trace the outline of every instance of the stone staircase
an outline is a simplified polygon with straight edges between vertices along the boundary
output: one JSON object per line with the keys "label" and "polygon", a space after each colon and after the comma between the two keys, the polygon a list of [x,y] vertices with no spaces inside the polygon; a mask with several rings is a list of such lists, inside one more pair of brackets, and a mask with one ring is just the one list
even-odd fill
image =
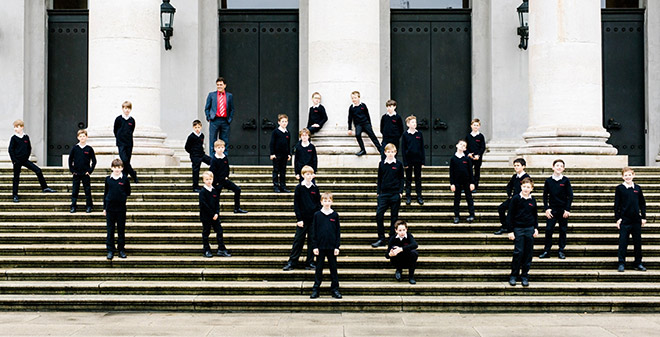
{"label": "stone staircase", "polygon": [[[621,181],[618,169],[571,169],[567,173],[574,185],[575,199],[569,229],[566,261],[555,258],[533,260],[529,287],[510,287],[507,282],[513,244],[505,237],[491,234],[499,227],[496,208],[504,197],[504,186],[512,173],[510,168],[483,168],[481,187],[475,197],[477,222],[452,224],[452,194],[448,188],[448,167],[428,167],[424,169],[425,206],[403,204],[399,218],[407,220],[421,247],[416,285],[395,281],[383,248],[374,249],[368,244],[375,240],[375,169],[321,169],[317,178],[321,191],[332,191],[342,222],[342,245],[339,260],[339,274],[343,300],[332,299],[328,293],[329,277],[324,281],[321,299],[309,300],[314,271],[297,270],[286,272],[280,270],[287,260],[295,230],[295,219],[292,208],[293,194],[275,194],[270,189],[270,167],[233,166],[232,179],[243,189],[242,206],[250,213],[236,216],[232,211],[232,193],[222,193],[222,218],[226,244],[234,257],[208,259],[201,256],[201,225],[198,220],[197,194],[190,192],[190,168],[140,169],[140,179],[128,201],[127,259],[105,260],[105,221],[101,213],[103,178],[110,170],[99,169],[92,178],[96,212],[69,214],[70,176],[65,169],[44,168],[47,181],[59,193],[41,194],[35,176],[27,171],[22,176],[20,204],[11,203],[11,170],[0,168],[0,310],[165,310],[210,311],[523,311],[660,311],[660,227],[656,222],[660,200],[660,168],[637,168],[635,181],[645,189],[649,223],[643,229],[644,263],[650,271],[636,272],[629,266],[625,273],[616,272],[617,232],[612,212],[614,187]],[[535,194],[540,205],[543,181],[551,170],[528,170],[537,182]],[[544,224],[541,218],[540,232],[534,255],[540,254]]]}

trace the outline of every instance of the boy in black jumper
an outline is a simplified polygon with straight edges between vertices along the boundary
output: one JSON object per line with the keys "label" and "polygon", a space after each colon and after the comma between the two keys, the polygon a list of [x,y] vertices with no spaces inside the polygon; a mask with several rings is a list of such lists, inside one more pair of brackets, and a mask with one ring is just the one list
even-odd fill
{"label": "boy in black jumper", "polygon": [[514,248],[509,283],[512,287],[516,285],[517,277],[521,275],[521,282],[523,286],[529,286],[529,278],[528,274],[531,264],[533,253],[534,238],[538,236],[538,217],[536,200],[531,195],[534,183],[530,178],[524,178],[521,182],[521,192],[512,198],[509,206],[509,210],[507,218],[507,228],[509,240],[514,240]]}
{"label": "boy in black jumper", "polygon": [[86,144],[88,135],[86,130],[82,129],[77,131],[78,144],[72,148],[68,158],[69,170],[73,175],[71,205],[70,213],[75,213],[77,206],[77,200],[79,193],[80,183],[82,182],[86,198],[86,213],[91,213],[93,205],[91,190],[90,177],[93,172],[97,162],[93,148]]}
{"label": "boy in black jumper", "polygon": [[301,254],[306,235],[308,235],[308,247],[305,265],[305,270],[312,270],[315,268],[311,240],[313,234],[312,229],[311,230],[314,214],[321,209],[321,196],[318,187],[312,182],[315,176],[313,168],[309,166],[304,166],[301,171],[304,180],[297,185],[295,189],[294,200],[294,211],[296,215],[297,222],[293,245],[289,259],[283,270],[286,271],[293,270],[297,266],[299,258]]}
{"label": "boy in black jumper", "polygon": [[403,164],[395,159],[396,151],[395,144],[387,144],[385,147],[386,160],[379,162],[377,186],[377,198],[378,202],[377,211],[377,225],[378,237],[377,241],[371,244],[374,248],[386,245],[384,230],[384,214],[388,207],[391,211],[391,223],[389,233],[390,237],[394,235],[394,225],[398,219],[398,216],[404,183],[404,173]]}
{"label": "boy in black jumper", "polygon": [[209,170],[213,173],[213,185],[217,190],[219,195],[221,193],[223,188],[229,189],[230,191],[234,192],[234,213],[239,214],[247,213],[248,212],[240,208],[240,202],[241,188],[228,179],[230,172],[227,155],[225,153],[225,142],[219,139],[214,142],[214,157],[212,158]]}
{"label": "boy in black jumper", "polygon": [[400,281],[401,279],[402,269],[409,269],[409,284],[417,284],[414,278],[414,274],[418,257],[418,253],[417,251],[418,245],[413,236],[407,232],[408,228],[407,222],[403,220],[398,220],[396,224],[396,236],[391,236],[389,240],[388,248],[385,256],[392,264],[396,268],[395,275],[395,280]]}
{"label": "boy in black jumper", "polygon": [[322,282],[324,264],[327,256],[332,281],[331,286],[332,297],[339,299],[343,297],[339,291],[339,285],[337,269],[337,256],[339,255],[340,239],[340,223],[338,214],[331,207],[333,200],[332,192],[324,192],[321,197],[322,209],[314,214],[312,225],[311,246],[312,244],[313,252],[317,257],[317,262],[315,274],[315,281],[310,298],[319,298],[319,289]]}
{"label": "boy in black jumper", "polygon": [[425,153],[423,136],[421,132],[416,129],[417,125],[416,117],[411,115],[406,118],[406,125],[408,126],[408,130],[402,135],[401,149],[404,167],[406,174],[406,183],[405,187],[406,191],[406,205],[411,205],[411,189],[413,172],[415,177],[415,185],[418,205],[423,205],[421,175],[422,168],[425,164]]}
{"label": "boy in black jumper", "polygon": [[352,105],[348,108],[348,135],[353,135],[351,128],[352,128],[352,124],[355,124],[355,132],[354,134],[361,150],[355,154],[359,156],[366,154],[366,152],[362,138],[362,133],[366,132],[369,137],[380,153],[382,152],[381,145],[376,137],[372,128],[371,121],[368,109],[365,104],[360,102],[360,93],[354,90],[351,94]]}
{"label": "boy in black jumper", "polygon": [[312,100],[313,104],[310,108],[308,118],[307,128],[311,134],[318,132],[328,120],[327,114],[325,108],[320,104],[321,100],[321,94],[315,91],[312,95]]}
{"label": "boy in black jumper", "polygon": [[498,206],[498,210],[501,227],[498,231],[494,232],[495,235],[500,235],[506,232],[507,225],[506,224],[506,218],[507,220],[506,211],[508,210],[510,202],[512,197],[519,194],[521,190],[521,181],[525,178],[531,178],[525,171],[526,163],[525,159],[521,158],[516,158],[513,163],[514,171],[515,172],[512,176],[506,187],[507,199],[503,203]]}
{"label": "boy in black jumper", "polygon": [[135,183],[138,183],[137,175],[130,162],[132,156],[133,142],[133,134],[136,126],[134,118],[130,115],[132,108],[132,103],[128,101],[122,102],[122,110],[123,114],[118,116],[115,120],[113,131],[116,138],[116,144],[118,148],[119,156],[123,163],[126,174],[132,176]]}
{"label": "boy in black jumper", "polygon": [[482,157],[486,149],[486,144],[485,137],[479,131],[481,125],[479,119],[476,118],[471,121],[471,127],[472,131],[466,135],[467,149],[467,156],[472,160],[473,173],[475,188],[475,191],[478,187],[480,178],[480,168],[482,164]]}
{"label": "boy in black jumper", "polygon": [[286,164],[291,159],[290,134],[286,128],[288,124],[288,116],[284,114],[278,114],[278,121],[279,127],[273,130],[270,143],[270,158],[273,162],[273,171],[272,175],[273,181],[273,188],[275,193],[283,192],[290,193],[286,186]]}
{"label": "boy in black jumper", "polygon": [[[218,248],[217,256],[230,257],[232,256],[227,250],[223,240],[223,232],[219,216],[219,201],[220,193],[213,187],[214,175],[211,171],[205,171],[202,176],[204,184],[203,188],[199,191],[199,197],[200,219],[203,225],[202,238],[204,251],[203,256],[207,258],[213,258],[211,251],[209,241],[209,237],[211,229],[215,230]],[[215,151],[216,155],[223,152]]]}
{"label": "boy in black jumper", "polygon": [[566,258],[564,251],[566,244],[567,222],[570,213],[570,209],[573,198],[573,190],[569,179],[562,174],[565,166],[563,160],[558,159],[553,162],[553,175],[545,180],[543,195],[543,199],[545,214],[547,218],[546,223],[545,242],[544,251],[538,258],[548,258],[552,244],[552,237],[555,225],[558,221],[559,225],[559,249],[558,256],[561,260]]}
{"label": "boy in black jumper", "polygon": [[43,192],[48,193],[56,192],[48,187],[44,177],[40,168],[29,160],[29,157],[31,153],[31,143],[28,135],[23,133],[24,123],[22,120],[16,120],[13,124],[15,133],[11,138],[8,150],[13,166],[13,177],[12,186],[13,202],[19,202],[18,189],[21,167],[25,167],[31,170],[36,174]]}
{"label": "boy in black jumper", "polygon": [[[404,129],[403,122],[400,116],[396,112],[396,101],[389,99],[386,104],[387,113],[382,116],[380,126],[380,130],[383,136],[382,143],[380,144],[394,144],[398,152],[400,149],[400,139],[403,133]],[[386,157],[383,152],[381,155],[381,161]]]}
{"label": "boy in black jumper", "polygon": [[192,191],[197,193],[200,191],[199,180],[199,174],[202,162],[208,165],[211,165],[211,158],[204,152],[204,135],[201,131],[202,127],[202,122],[199,120],[193,120],[193,132],[188,136],[184,149],[189,153],[192,166]]}
{"label": "boy in black jumper", "polygon": [[472,172],[472,164],[470,158],[465,156],[464,152],[466,149],[466,141],[461,139],[456,145],[457,151],[450,159],[450,189],[454,194],[454,204],[453,208],[454,212],[454,224],[458,224],[460,220],[459,216],[461,192],[464,191],[468,207],[469,215],[466,220],[469,223],[473,222],[475,214],[472,192],[475,187]]}
{"label": "boy in black jumper", "polygon": [[641,230],[646,223],[646,202],[641,187],[633,183],[634,175],[634,169],[625,166],[622,170],[622,175],[624,182],[616,187],[614,208],[617,227],[619,229],[618,268],[618,272],[624,272],[625,268],[625,261],[628,242],[628,237],[632,236],[633,241],[635,258],[634,262],[635,270],[644,271],[648,270],[642,264],[642,253]]}
{"label": "boy in black jumper", "polygon": [[316,149],[314,145],[309,141],[310,135],[310,131],[304,127],[299,133],[300,141],[296,143],[293,150],[294,160],[294,171],[296,178],[300,181],[302,181],[304,177],[302,176],[301,171],[304,166],[309,166],[316,172],[318,164],[318,159]]}
{"label": "boy in black jumper", "polygon": [[[107,254],[107,259],[112,260],[115,253],[118,249],[120,258],[126,258],[126,254],[124,249],[125,245],[126,204],[127,198],[131,193],[130,181],[127,176],[122,173],[123,169],[123,162],[119,159],[114,159],[111,164],[112,174],[105,179],[103,214],[106,218],[107,234],[106,240]],[[115,250],[115,241],[114,239],[115,227],[117,232],[117,247]]]}

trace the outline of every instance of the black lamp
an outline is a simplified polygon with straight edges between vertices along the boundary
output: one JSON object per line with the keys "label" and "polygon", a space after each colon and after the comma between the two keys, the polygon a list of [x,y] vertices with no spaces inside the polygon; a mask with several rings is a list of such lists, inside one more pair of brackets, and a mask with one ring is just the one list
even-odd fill
{"label": "black lamp", "polygon": [[174,14],[176,10],[170,3],[170,0],[164,0],[160,7],[161,19],[161,30],[164,36],[165,44],[165,49],[168,50],[172,49],[170,42],[170,37],[173,36],[173,24]]}
{"label": "black lamp", "polygon": [[523,2],[517,9],[519,20],[520,25],[517,29],[517,33],[520,37],[520,42],[518,47],[521,49],[526,50],[528,46],[529,31],[528,20],[528,15],[529,9],[528,0],[523,0]]}

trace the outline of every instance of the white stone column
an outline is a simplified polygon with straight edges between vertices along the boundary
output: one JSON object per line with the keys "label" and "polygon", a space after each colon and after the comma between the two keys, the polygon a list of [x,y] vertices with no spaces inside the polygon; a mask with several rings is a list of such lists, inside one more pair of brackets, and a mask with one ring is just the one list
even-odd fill
{"label": "white stone column", "polygon": [[351,104],[350,93],[355,90],[360,91],[362,100],[369,108],[372,124],[378,136],[378,129],[385,102],[389,97],[389,65],[390,61],[389,28],[390,0],[363,0],[359,1],[345,0],[330,1],[320,0],[301,1],[300,12],[300,46],[301,66],[307,68],[301,70],[301,101],[300,125],[306,125],[312,92],[319,91],[323,98],[322,102],[328,114],[328,121],[320,132],[315,135],[312,141],[317,145],[320,166],[349,165],[371,167],[376,166],[379,159],[378,151],[365,135],[365,144],[369,155],[360,157],[354,155],[359,149],[354,136],[347,136],[348,108]]}
{"label": "white stone column", "polygon": [[645,57],[646,61],[646,110],[648,130],[647,163],[652,166],[654,162],[656,166],[660,165],[660,155],[658,151],[660,150],[660,3],[657,1],[646,1],[646,29],[645,33],[646,47],[646,53]]}
{"label": "white stone column", "polygon": [[569,167],[619,167],[627,164],[627,156],[616,156],[617,150],[606,142],[610,135],[602,126],[602,92],[601,31],[600,0],[562,0],[560,1],[530,1],[529,22],[530,29],[529,50],[529,126],[523,137],[527,144],[516,151],[527,159],[528,166],[542,166],[549,167],[554,159],[561,157]]}
{"label": "white stone column", "polygon": [[163,39],[160,30],[160,0],[115,0],[111,1],[89,1],[89,81],[88,118],[90,143],[95,149],[100,167],[108,167],[111,160],[116,157],[117,150],[113,133],[113,124],[116,117],[121,114],[121,103],[127,100],[133,104],[132,116],[136,119],[132,165],[136,167],[178,165],[178,160],[173,155],[173,151],[164,144],[167,135],[161,130],[161,51]]}

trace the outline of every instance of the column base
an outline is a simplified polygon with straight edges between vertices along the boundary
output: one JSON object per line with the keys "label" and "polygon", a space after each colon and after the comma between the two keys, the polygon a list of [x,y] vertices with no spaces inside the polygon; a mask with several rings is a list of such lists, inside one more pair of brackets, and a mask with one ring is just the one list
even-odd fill
{"label": "column base", "polygon": [[482,167],[510,167],[514,159],[518,157],[515,151],[525,143],[521,140],[496,140],[494,141],[490,141],[487,145],[487,151],[484,156],[483,159]]}
{"label": "column base", "polygon": [[618,155],[614,156],[608,155],[575,155],[558,154],[554,155],[521,155],[520,157],[524,158],[529,168],[551,168],[554,160],[561,159],[565,162],[566,168],[621,168],[628,165],[628,156],[624,155]]}
{"label": "column base", "polygon": [[367,154],[359,157],[355,155],[360,149],[354,136],[349,136],[345,130],[325,130],[323,129],[314,135],[311,140],[316,147],[318,156],[318,163],[319,167],[372,167],[377,168],[380,160],[380,152],[367,136],[362,136]]}
{"label": "column base", "polygon": [[[162,132],[158,127],[146,127],[138,128],[134,133],[134,147],[132,153],[131,163],[133,167],[150,167],[179,166],[180,162],[178,157],[174,155],[174,151],[165,144],[166,134]],[[93,147],[97,158],[97,168],[109,168],[112,161],[118,157],[118,150],[112,130],[108,128],[92,128],[88,129],[89,136],[88,141],[89,145]]]}

